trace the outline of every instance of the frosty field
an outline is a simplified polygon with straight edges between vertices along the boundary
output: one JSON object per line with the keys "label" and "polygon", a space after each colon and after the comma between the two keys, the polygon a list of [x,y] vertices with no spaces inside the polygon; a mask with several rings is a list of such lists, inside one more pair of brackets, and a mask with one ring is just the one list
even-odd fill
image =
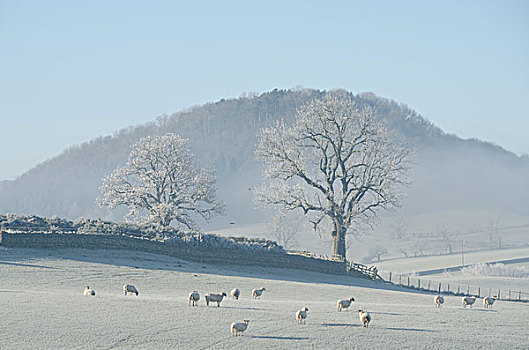
{"label": "frosty field", "polygon": [[[126,251],[65,249],[48,251],[0,247],[0,349],[117,349],[121,348],[188,349],[348,349],[356,348],[391,349],[413,348],[422,349],[529,349],[529,304],[497,302],[491,310],[484,310],[479,299],[473,309],[462,309],[458,297],[446,297],[443,309],[434,309],[433,295],[416,293],[365,280],[285,269],[221,266],[191,263],[164,256]],[[362,328],[355,311],[336,312],[336,300],[353,296],[357,301],[351,309],[364,309],[371,313],[373,319],[369,329]],[[229,292],[234,286],[241,290],[241,300],[224,299],[220,307],[206,307],[203,296],[207,292]],[[240,337],[232,337],[229,330],[231,322],[251,319],[248,330]],[[306,325],[296,325],[295,312],[305,306],[310,309]],[[202,297],[197,308],[188,306],[187,295],[191,290],[199,291]],[[124,283],[134,284],[139,290],[139,296],[124,296],[121,288]],[[262,286],[267,288],[261,300],[251,299],[250,290]],[[86,284],[95,289],[96,297],[86,297],[81,294]]]}
{"label": "frosty field", "polygon": [[[375,263],[380,270],[391,271],[397,273],[404,273],[461,266],[461,254],[452,254],[450,255],[442,255],[422,257],[403,258],[387,260]],[[471,252],[464,253],[464,264],[470,264],[485,263],[511,259],[524,258],[529,257],[529,248],[520,248],[496,250]]]}

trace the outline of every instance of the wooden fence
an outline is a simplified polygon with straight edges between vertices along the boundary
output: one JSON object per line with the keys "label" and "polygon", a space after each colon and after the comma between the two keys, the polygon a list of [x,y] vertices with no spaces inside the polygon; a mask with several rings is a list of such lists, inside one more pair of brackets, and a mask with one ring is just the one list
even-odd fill
{"label": "wooden fence", "polygon": [[481,286],[464,285],[445,282],[439,282],[426,279],[407,274],[394,274],[391,272],[384,273],[385,278],[379,276],[381,281],[406,288],[423,291],[458,296],[475,296],[480,297],[491,296],[495,296],[497,300],[510,301],[529,302],[529,293],[520,290],[508,289],[501,289],[485,288]]}

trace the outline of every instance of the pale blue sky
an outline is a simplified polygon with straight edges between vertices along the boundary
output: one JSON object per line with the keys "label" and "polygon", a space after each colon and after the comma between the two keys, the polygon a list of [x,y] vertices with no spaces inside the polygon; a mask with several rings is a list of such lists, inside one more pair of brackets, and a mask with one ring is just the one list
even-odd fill
{"label": "pale blue sky", "polygon": [[252,4],[248,1],[207,2],[143,1],[0,1],[0,179],[13,179],[38,163],[56,155],[66,148],[130,125],[152,120],[164,113],[169,114],[190,106],[238,96],[243,92],[262,92],[277,88],[305,87],[322,89],[343,88],[355,92],[369,91],[405,103],[448,132],[465,137],[475,137],[496,143],[518,154],[529,153],[529,1],[347,1],[330,3],[326,1],[269,1]]}

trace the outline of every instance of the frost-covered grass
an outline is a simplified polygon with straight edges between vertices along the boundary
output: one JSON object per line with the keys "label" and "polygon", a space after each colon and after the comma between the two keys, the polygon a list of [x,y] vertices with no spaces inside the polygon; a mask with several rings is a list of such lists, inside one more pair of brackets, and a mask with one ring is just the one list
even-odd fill
{"label": "frost-covered grass", "polygon": [[[397,273],[405,273],[460,266],[462,262],[461,254],[453,254],[451,255],[444,255],[423,257],[395,259],[379,262],[375,265],[382,271],[391,271]],[[529,257],[529,247],[523,248],[470,252],[464,254],[464,264],[475,264],[493,262],[503,260]]]}
{"label": "frost-covered grass", "polygon": [[[219,266],[191,263],[168,257],[136,252],[106,250],[96,251],[74,249],[45,251],[12,248],[0,250],[0,339],[2,349],[63,349],[68,348],[91,349],[95,348],[184,349],[345,349],[359,348],[390,349],[414,348],[423,349],[493,349],[497,348],[528,349],[527,331],[528,305],[498,301],[491,310],[483,310],[480,303],[472,309],[462,309],[458,297],[446,297],[443,309],[434,309],[433,295],[410,292],[365,280],[285,269]],[[362,328],[355,311],[336,312],[336,300],[353,296],[357,301],[351,309],[361,308],[370,312],[373,319],[368,329]],[[229,292],[234,286],[241,290],[241,300],[225,299],[219,307],[206,307],[203,298],[205,292]],[[230,322],[251,319],[248,330],[240,337],[232,337],[229,331]],[[305,305],[310,309],[306,325],[297,325],[294,313]],[[198,307],[188,307],[187,296],[194,289],[203,294]],[[134,284],[140,292],[139,296],[124,296],[121,288],[124,283]],[[260,301],[250,297],[251,288],[266,286],[266,291]],[[81,292],[87,284],[96,290],[96,297],[84,297]]]}
{"label": "frost-covered grass", "polygon": [[[468,286],[470,286],[470,294],[476,294],[479,286],[481,295],[488,295],[490,288],[491,292],[491,295],[497,295],[499,290],[501,290],[501,298],[507,298],[509,289],[512,293],[511,298],[518,298],[518,290],[523,292],[522,298],[527,299],[529,298],[529,279],[525,278],[500,277],[494,276],[477,276],[463,275],[459,272],[454,273],[444,274],[425,276],[422,281],[430,280],[443,283],[444,289],[449,282],[452,291],[457,290],[457,286],[460,286],[460,289],[463,293],[467,291]],[[526,307],[529,305],[523,305]]]}
{"label": "frost-covered grass", "polygon": [[461,272],[464,276],[468,275],[473,276],[479,276],[483,277],[488,276],[502,277],[523,278],[529,278],[529,270],[527,270],[525,266],[514,266],[506,265],[501,263],[491,264],[487,264],[481,263],[462,268]]}

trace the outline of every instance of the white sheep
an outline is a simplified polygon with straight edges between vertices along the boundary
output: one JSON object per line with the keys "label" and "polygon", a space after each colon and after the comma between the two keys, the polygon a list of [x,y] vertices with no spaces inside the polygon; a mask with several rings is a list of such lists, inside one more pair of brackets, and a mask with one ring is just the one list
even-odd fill
{"label": "white sheep", "polygon": [[258,289],[253,289],[252,292],[252,296],[255,298],[260,298],[261,294],[262,296],[263,291],[267,290],[263,287]]}
{"label": "white sheep", "polygon": [[124,290],[125,295],[127,295],[127,293],[135,293],[137,297],[139,293],[135,286],[127,284],[126,283],[123,287],[123,292]]}
{"label": "white sheep", "polygon": [[440,295],[438,295],[434,297],[434,300],[436,308],[441,308],[443,303],[444,303],[444,298]]}
{"label": "white sheep", "polygon": [[310,310],[306,307],[305,307],[302,309],[297,311],[296,314],[296,319],[300,324],[302,323],[306,323],[307,313]]}
{"label": "white sheep", "polygon": [[492,308],[492,306],[494,303],[496,299],[496,296],[492,296],[494,297],[484,297],[483,300],[483,304],[485,308]]}
{"label": "white sheep", "polygon": [[251,320],[243,320],[243,322],[233,322],[231,325],[231,331],[232,335],[237,336],[246,330],[250,321]]}
{"label": "white sheep", "polygon": [[476,297],[474,296],[466,296],[462,297],[462,306],[466,308],[467,304],[471,309],[476,299]]}
{"label": "white sheep", "polygon": [[217,306],[220,307],[220,304],[224,297],[228,295],[224,292],[221,294],[209,293],[205,294],[205,298],[207,306],[209,306],[209,303],[212,302],[217,302]]}
{"label": "white sheep", "polygon": [[348,299],[338,300],[337,303],[337,308],[340,313],[342,309],[346,309],[350,307],[351,305],[351,304],[356,300],[352,297]]}
{"label": "white sheep", "polygon": [[231,294],[232,298],[236,299],[237,301],[239,298],[240,294],[240,290],[236,288],[234,288],[233,290],[232,288]]}
{"label": "white sheep", "polygon": [[371,317],[369,313],[362,310],[358,310],[358,313],[361,323],[364,325],[362,326],[367,328],[371,320]]}
{"label": "white sheep", "polygon": [[192,291],[189,295],[188,300],[189,300],[189,304],[190,306],[192,302],[192,306],[197,306],[200,299],[200,294],[196,291]]}
{"label": "white sheep", "polygon": [[95,296],[95,290],[92,289],[88,286],[86,286],[84,292],[82,293],[86,296]]}

